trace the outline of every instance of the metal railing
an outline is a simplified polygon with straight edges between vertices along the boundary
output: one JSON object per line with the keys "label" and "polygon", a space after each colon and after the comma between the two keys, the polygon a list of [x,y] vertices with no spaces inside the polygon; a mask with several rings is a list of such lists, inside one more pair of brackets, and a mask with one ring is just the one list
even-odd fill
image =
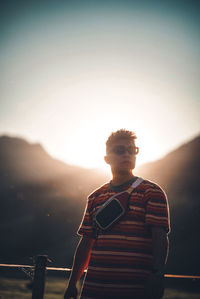
{"label": "metal railing", "polygon": [[[68,272],[72,270],[69,268],[67,268],[47,267],[47,263],[50,261],[47,255],[38,255],[35,262],[35,266],[25,265],[4,264],[0,264],[0,269],[1,267],[14,268],[18,268],[22,270],[33,280],[32,291],[32,299],[43,299],[45,286],[45,277],[46,271],[61,271]],[[192,279],[200,279],[200,276],[188,275],[183,275],[165,274],[164,276],[167,278]]]}

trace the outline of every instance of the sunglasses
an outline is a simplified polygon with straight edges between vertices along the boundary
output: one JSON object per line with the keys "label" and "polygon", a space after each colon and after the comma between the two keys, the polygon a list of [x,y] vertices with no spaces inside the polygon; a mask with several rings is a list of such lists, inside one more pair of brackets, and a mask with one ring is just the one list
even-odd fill
{"label": "sunglasses", "polygon": [[126,153],[126,151],[131,155],[137,155],[139,151],[139,148],[134,146],[130,146],[126,147],[122,145],[119,145],[114,147],[108,152],[113,153],[118,155],[122,155]]}

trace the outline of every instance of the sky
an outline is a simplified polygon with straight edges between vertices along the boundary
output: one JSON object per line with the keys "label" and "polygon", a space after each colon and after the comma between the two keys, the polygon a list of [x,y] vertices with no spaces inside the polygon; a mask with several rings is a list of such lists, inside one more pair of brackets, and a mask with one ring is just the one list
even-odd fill
{"label": "sky", "polygon": [[16,1],[1,1],[0,29],[0,135],[19,136],[32,143],[39,142],[54,157],[68,163],[90,168],[104,168],[105,142],[112,131],[124,128],[135,132],[140,150],[137,165],[160,158],[184,143],[200,134],[199,114],[200,110],[200,28],[198,1],[108,1],[60,1]]}

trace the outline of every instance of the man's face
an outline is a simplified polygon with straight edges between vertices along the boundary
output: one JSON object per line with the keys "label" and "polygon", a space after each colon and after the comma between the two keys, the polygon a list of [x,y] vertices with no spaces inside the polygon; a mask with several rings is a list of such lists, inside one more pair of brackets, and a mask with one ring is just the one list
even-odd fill
{"label": "man's face", "polygon": [[104,158],[107,164],[108,163],[111,167],[112,171],[124,173],[122,172],[128,172],[132,171],[135,167],[136,157],[138,150],[134,143],[129,140],[125,139],[120,139],[113,143],[108,149],[107,155]]}

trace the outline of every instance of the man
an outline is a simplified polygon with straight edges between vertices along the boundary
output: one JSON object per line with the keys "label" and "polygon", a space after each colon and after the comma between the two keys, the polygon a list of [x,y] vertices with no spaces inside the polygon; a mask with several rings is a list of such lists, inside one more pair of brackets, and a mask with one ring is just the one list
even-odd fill
{"label": "man", "polygon": [[81,294],[81,299],[155,299],[162,298],[163,290],[164,266],[167,260],[168,250],[169,215],[166,195],[160,187],[154,183],[147,180],[144,180],[134,189],[129,198],[128,208],[124,216],[116,223],[108,229],[104,231],[98,228],[94,221],[94,217],[99,208],[113,195],[128,189],[137,178],[131,173],[135,167],[136,159],[139,150],[135,143],[136,135],[132,132],[122,129],[111,134],[106,143],[106,151],[105,162],[110,165],[112,174],[112,180],[95,191],[89,196],[83,219],[78,231],[82,237],[77,247],[75,255],[71,274],[64,298],[77,298],[77,292],[76,285],[86,268],[87,272]]}

